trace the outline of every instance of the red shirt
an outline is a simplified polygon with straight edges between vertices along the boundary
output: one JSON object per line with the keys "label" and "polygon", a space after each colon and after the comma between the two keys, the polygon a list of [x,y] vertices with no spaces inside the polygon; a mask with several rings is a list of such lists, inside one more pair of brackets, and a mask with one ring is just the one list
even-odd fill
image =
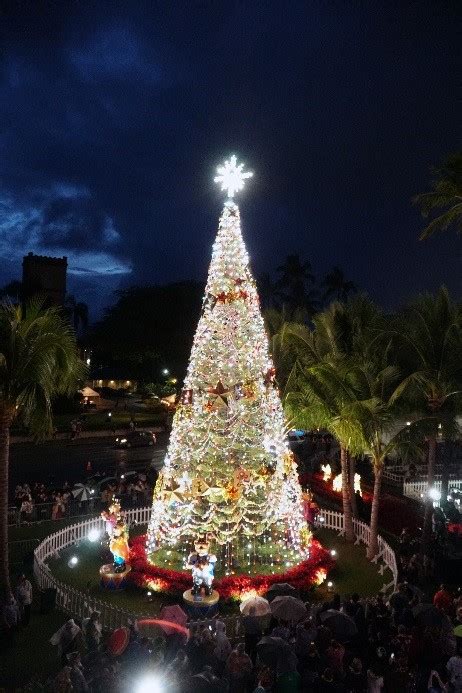
{"label": "red shirt", "polygon": [[446,612],[451,611],[453,603],[452,595],[448,592],[444,590],[440,590],[435,593],[433,600],[433,604],[438,608]]}

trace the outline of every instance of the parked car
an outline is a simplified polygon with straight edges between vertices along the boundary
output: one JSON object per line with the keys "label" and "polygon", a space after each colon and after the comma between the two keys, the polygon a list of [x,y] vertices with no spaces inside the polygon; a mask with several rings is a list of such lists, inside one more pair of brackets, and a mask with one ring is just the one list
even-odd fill
{"label": "parked car", "polygon": [[119,436],[115,438],[115,447],[119,448],[142,447],[152,447],[156,442],[156,437],[154,433],[150,431],[131,431]]}

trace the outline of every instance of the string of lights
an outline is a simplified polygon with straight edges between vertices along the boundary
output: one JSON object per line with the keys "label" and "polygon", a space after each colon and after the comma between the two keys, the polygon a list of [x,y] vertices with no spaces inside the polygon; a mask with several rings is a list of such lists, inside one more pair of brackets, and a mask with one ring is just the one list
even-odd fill
{"label": "string of lights", "polygon": [[[194,340],[186,377],[174,420],[164,467],[156,485],[147,539],[147,553],[152,561],[156,562],[156,553],[166,548],[192,545],[195,537],[207,534],[222,549],[227,571],[231,572],[237,561],[248,572],[254,572],[256,563],[282,561],[288,565],[308,557],[310,536],[303,518],[301,493],[295,461],[287,443],[283,410],[275,383],[275,371],[270,355],[256,286],[250,270],[249,259],[242,236],[239,209],[231,198],[224,205],[213,250],[201,315]],[[230,186],[233,192],[241,188],[239,174],[245,175],[240,167]]]}

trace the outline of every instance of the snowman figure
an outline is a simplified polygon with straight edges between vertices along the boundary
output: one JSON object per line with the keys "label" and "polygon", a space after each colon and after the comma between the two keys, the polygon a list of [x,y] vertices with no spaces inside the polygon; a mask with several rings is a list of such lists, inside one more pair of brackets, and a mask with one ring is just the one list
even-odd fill
{"label": "snowman figure", "polygon": [[210,542],[207,537],[201,537],[194,543],[195,551],[190,554],[188,558],[188,566],[192,569],[193,587],[191,591],[192,595],[196,595],[200,593],[203,584],[205,587],[205,592],[207,596],[211,595],[213,590],[212,586],[214,575],[214,569],[217,559],[215,555],[209,553],[210,546]]}

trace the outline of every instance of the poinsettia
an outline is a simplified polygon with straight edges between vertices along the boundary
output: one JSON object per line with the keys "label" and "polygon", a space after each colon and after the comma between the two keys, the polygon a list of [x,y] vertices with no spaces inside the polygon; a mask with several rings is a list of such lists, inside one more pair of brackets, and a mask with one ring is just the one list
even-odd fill
{"label": "poinsettia", "polygon": [[[273,583],[286,582],[298,589],[304,591],[319,583],[319,570],[323,570],[326,576],[334,562],[329,552],[321,546],[319,542],[313,541],[310,548],[310,558],[284,572],[270,575],[230,575],[214,580],[214,587],[224,600],[239,599],[243,593],[254,591],[258,594],[264,594]],[[132,583],[141,588],[147,588],[151,587],[157,591],[165,591],[171,594],[180,595],[191,587],[191,577],[189,571],[176,571],[163,568],[149,562],[146,557],[146,536],[139,536],[132,539],[130,543],[130,563],[132,568],[129,578]]]}

